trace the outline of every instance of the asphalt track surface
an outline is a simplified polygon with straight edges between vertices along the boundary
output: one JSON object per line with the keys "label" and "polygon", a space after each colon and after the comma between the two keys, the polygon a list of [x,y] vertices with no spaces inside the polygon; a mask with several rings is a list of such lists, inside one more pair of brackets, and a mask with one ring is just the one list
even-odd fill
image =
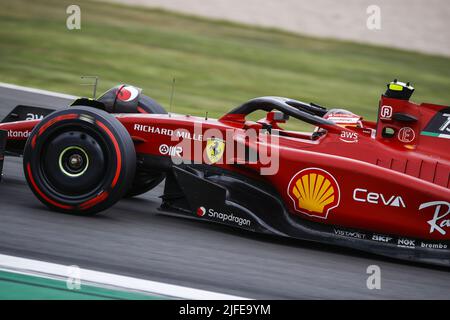
{"label": "asphalt track surface", "polygon": [[[450,270],[401,262],[355,251],[301,241],[258,235],[215,224],[169,216],[158,212],[159,198],[162,192],[162,184],[151,192],[134,199],[123,200],[104,213],[95,217],[82,217],[61,214],[49,211],[37,200],[29,189],[24,178],[20,158],[7,158],[5,162],[4,178],[0,186],[0,253],[67,265],[77,265],[83,268],[129,276],[251,298],[268,299],[450,299]],[[2,118],[17,104],[31,104],[64,107],[68,100],[0,87],[0,117]],[[367,276],[366,271],[369,265],[378,265],[381,269],[381,290],[369,290],[366,285]]]}

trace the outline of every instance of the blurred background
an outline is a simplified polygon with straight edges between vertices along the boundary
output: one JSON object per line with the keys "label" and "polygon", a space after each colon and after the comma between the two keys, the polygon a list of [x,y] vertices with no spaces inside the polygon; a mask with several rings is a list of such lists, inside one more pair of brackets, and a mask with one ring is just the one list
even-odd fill
{"label": "blurred background", "polygon": [[[342,107],[374,120],[380,95],[386,90],[386,83],[396,78],[414,84],[416,91],[412,100],[450,105],[450,4],[447,0],[313,0],[116,0],[112,1],[64,0],[0,0],[0,82],[54,91],[72,95],[92,97],[92,87],[79,85],[93,80],[81,80],[80,76],[100,76],[98,94],[122,82],[135,85],[169,109],[173,77],[176,81],[172,112],[217,117],[251,98],[269,95],[285,96],[330,107]],[[416,265],[335,247],[245,233],[218,225],[186,220],[158,214],[164,184],[136,199],[124,199],[105,214],[87,220],[77,216],[55,214],[40,204],[25,184],[21,158],[7,158],[0,188],[0,261],[6,254],[45,261],[94,270],[244,297],[268,299],[448,299],[450,295],[449,271]],[[58,108],[67,105],[72,97],[19,89],[0,83],[0,115],[4,116],[17,104],[41,104]],[[35,291],[43,283],[6,274],[0,271],[0,298],[36,298]],[[382,267],[382,290],[368,290],[366,269],[370,264]],[[56,298],[71,298],[61,292],[67,285],[63,282],[54,288]],[[52,298],[44,289],[39,297]],[[293,123],[288,128],[307,128]]]}
{"label": "blurred background", "polygon": [[[176,85],[173,112],[203,115],[208,109],[210,116],[218,117],[227,110],[256,96],[271,95],[285,96],[331,107],[337,106],[347,108],[368,118],[374,118],[379,96],[384,90],[387,82],[397,78],[403,81],[411,81],[417,90],[412,100],[450,104],[450,4],[445,0],[380,0],[310,1],[288,0],[123,0],[106,1],[23,0],[0,0],[0,81],[79,95],[91,96],[91,88],[80,85],[80,75],[96,75],[100,77],[99,92],[120,83],[129,83],[143,88],[144,92],[168,107],[172,80],[176,77]],[[69,16],[65,9],[73,3],[80,7],[81,29],[69,30],[65,24]]]}

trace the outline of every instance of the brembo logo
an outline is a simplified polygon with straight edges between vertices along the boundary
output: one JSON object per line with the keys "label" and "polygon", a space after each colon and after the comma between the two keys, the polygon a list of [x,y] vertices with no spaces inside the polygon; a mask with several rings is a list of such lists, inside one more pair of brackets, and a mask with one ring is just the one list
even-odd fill
{"label": "brembo logo", "polygon": [[340,192],[338,184],[335,178],[325,170],[317,168],[307,168],[294,175],[288,186],[288,195],[292,200],[296,211],[310,216],[327,219],[329,212],[339,205],[340,196]]}
{"label": "brembo logo", "polygon": [[381,193],[371,192],[370,193],[367,189],[357,188],[353,190],[353,199],[358,202],[362,202],[366,203],[377,204],[394,207],[399,207],[406,208],[405,202],[402,197],[397,195],[387,196]]}

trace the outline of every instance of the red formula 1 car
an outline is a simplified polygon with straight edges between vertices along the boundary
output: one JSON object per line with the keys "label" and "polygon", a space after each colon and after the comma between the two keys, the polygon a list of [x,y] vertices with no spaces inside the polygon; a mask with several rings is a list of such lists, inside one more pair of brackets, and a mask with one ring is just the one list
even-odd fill
{"label": "red formula 1 car", "polygon": [[[253,99],[234,109],[217,120],[168,113],[152,99],[141,94],[140,89],[126,85],[114,87],[97,100],[78,99],[68,108],[56,111],[35,107],[17,106],[0,125],[4,154],[23,156],[23,167],[28,184],[38,199],[53,210],[84,215],[93,214],[108,208],[125,196],[133,196],[149,191],[165,179],[161,209],[201,219],[225,224],[253,231],[340,245],[397,258],[450,266],[450,107],[426,103],[416,104],[409,101],[414,89],[408,84],[395,81],[390,83],[379,104],[377,122],[367,121],[347,110],[337,109],[328,110],[318,105],[279,97],[264,97]],[[314,125],[316,129],[309,133],[284,130],[281,126],[290,117]],[[249,115],[262,110],[267,115],[259,121],[251,121]]]}

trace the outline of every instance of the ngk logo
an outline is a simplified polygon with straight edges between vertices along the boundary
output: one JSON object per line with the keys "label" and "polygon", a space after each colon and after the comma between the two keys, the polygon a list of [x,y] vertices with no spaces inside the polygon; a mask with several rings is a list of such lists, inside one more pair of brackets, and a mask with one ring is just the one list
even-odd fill
{"label": "ngk logo", "polygon": [[393,108],[390,106],[385,105],[381,107],[380,114],[380,118],[383,119],[387,120],[391,120],[393,113]]}
{"label": "ngk logo", "polygon": [[414,248],[415,246],[415,240],[407,239],[403,238],[399,238],[398,241],[398,246],[401,247]]}

